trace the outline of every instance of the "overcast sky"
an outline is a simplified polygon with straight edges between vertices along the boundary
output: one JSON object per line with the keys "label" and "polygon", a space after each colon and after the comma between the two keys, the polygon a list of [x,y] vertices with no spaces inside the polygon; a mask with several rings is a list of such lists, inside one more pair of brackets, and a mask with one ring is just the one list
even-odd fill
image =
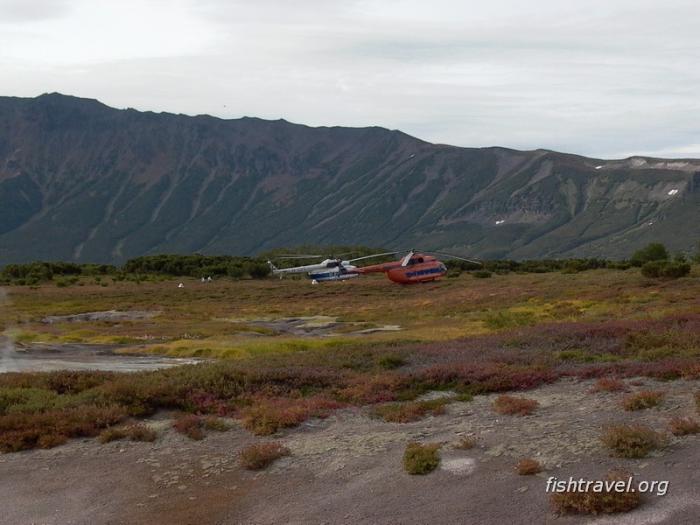
{"label": "overcast sky", "polygon": [[295,0],[0,0],[0,95],[31,96],[53,91],[101,100],[110,106],[195,114],[206,113],[226,118],[255,116],[314,125],[379,126],[399,129],[426,140],[465,146],[499,145],[523,149],[546,148],[608,158],[639,154],[675,157],[700,157],[700,1],[689,0]]}

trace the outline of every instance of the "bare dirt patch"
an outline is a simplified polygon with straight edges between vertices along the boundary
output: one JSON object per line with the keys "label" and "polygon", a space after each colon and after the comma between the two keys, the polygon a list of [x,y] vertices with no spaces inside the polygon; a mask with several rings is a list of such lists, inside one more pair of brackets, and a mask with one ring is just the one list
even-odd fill
{"label": "bare dirt patch", "polygon": [[160,314],[160,311],[126,311],[108,310],[110,311],[89,312],[66,315],[53,315],[42,318],[42,323],[51,324],[66,322],[73,323],[78,322],[110,321],[114,322],[139,320],[146,319],[150,319]]}

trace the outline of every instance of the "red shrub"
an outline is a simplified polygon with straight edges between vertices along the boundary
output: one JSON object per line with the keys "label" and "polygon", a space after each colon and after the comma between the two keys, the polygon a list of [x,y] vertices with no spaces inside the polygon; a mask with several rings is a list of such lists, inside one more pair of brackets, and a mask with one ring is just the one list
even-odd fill
{"label": "red shrub", "polygon": [[126,416],[126,411],[121,407],[116,406],[100,407],[90,405],[82,407],[27,414],[19,413],[0,416],[0,452],[13,452],[33,448],[39,446],[47,448],[61,444],[68,438],[79,437],[89,437],[97,435],[101,429],[122,421]]}
{"label": "red shrub", "polygon": [[519,475],[533,475],[538,473],[542,471],[542,467],[540,463],[532,458],[526,458],[519,461],[516,466],[516,470]]}
{"label": "red shrub", "polygon": [[[551,494],[551,503],[555,511],[561,514],[592,514],[628,512],[639,506],[641,502],[641,496],[634,486],[630,491],[624,491],[618,492],[613,489],[606,489],[601,492],[591,491],[574,491]],[[621,481],[625,484],[632,474],[620,471],[611,471],[605,476],[605,481]]]}
{"label": "red shrub", "polygon": [[540,366],[517,366],[495,362],[470,362],[466,363],[454,363],[432,366],[424,370],[417,376],[417,380],[424,383],[428,388],[458,387],[463,390],[467,389],[474,393],[480,393],[499,392],[513,390],[526,390],[555,381],[560,376],[556,371]]}
{"label": "red shrub", "polygon": [[203,419],[199,416],[191,414],[187,414],[180,417],[174,421],[173,428],[178,432],[194,440],[200,440],[204,438],[203,428],[204,424]]}
{"label": "red shrub", "polygon": [[611,377],[604,377],[599,379],[598,379],[596,383],[592,389],[591,388],[592,392],[614,392],[625,391],[627,390],[626,386],[624,382],[618,379]]}
{"label": "red shrub", "polygon": [[316,397],[314,398],[290,399],[283,398],[271,399],[261,399],[254,401],[252,406],[244,408],[241,412],[243,426],[257,435],[266,435],[273,434],[283,428],[294,427],[312,417],[326,418],[332,410],[340,408],[342,404],[324,397]]}
{"label": "red shrub", "polygon": [[672,434],[676,436],[681,436],[700,433],[700,424],[696,420],[689,418],[674,417],[669,423],[669,428]]}
{"label": "red shrub", "polygon": [[493,402],[493,407],[496,412],[506,415],[519,415],[521,416],[530,415],[540,404],[535,400],[505,395],[501,395]]}
{"label": "red shrub", "polygon": [[290,455],[289,449],[277,442],[270,442],[251,445],[243,449],[240,454],[240,462],[243,467],[249,470],[260,470],[265,468],[276,460],[281,457]]}
{"label": "red shrub", "polygon": [[386,373],[372,376],[361,375],[355,376],[348,381],[346,386],[340,389],[337,393],[338,397],[343,400],[355,404],[362,405],[393,401],[397,399],[397,394],[400,390],[409,386],[409,382],[408,378],[394,373]]}
{"label": "red shrub", "polygon": [[659,405],[665,396],[665,393],[660,391],[640,391],[640,392],[633,394],[624,397],[622,403],[625,410],[632,411],[647,409]]}
{"label": "red shrub", "polygon": [[406,423],[407,422],[417,421],[429,414],[436,416],[445,413],[445,406],[449,401],[443,398],[433,400],[398,403],[391,403],[374,406],[372,413],[388,422]]}
{"label": "red shrub", "polygon": [[214,394],[201,390],[197,390],[190,393],[188,399],[192,409],[195,413],[214,414],[221,416],[227,415],[233,412],[233,410],[229,403],[220,399]]}

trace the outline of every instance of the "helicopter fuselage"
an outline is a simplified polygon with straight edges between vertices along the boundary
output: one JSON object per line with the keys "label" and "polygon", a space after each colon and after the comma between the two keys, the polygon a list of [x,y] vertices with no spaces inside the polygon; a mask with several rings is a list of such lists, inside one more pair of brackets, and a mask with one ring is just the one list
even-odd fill
{"label": "helicopter fuselage", "polygon": [[342,261],[339,265],[334,267],[308,272],[308,277],[318,282],[336,281],[352,279],[353,278],[359,277],[359,273],[355,273],[357,268],[355,266],[351,265],[344,261]]}
{"label": "helicopter fuselage", "polygon": [[355,271],[361,274],[370,273],[385,273],[388,278],[392,281],[401,284],[408,284],[433,281],[443,276],[447,273],[447,268],[442,262],[432,256],[415,253],[406,261],[395,261],[387,263],[383,263],[359,268]]}

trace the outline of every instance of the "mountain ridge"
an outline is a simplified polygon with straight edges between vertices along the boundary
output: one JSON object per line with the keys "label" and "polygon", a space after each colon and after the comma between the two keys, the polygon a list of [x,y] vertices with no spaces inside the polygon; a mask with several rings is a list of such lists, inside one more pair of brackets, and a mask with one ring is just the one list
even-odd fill
{"label": "mountain ridge", "polygon": [[522,151],[502,147],[468,148],[426,142],[401,132],[378,127],[313,127],[286,121],[243,117],[238,119],[114,109],[94,99],[82,99],[53,93],[34,98],[0,97],[0,264],[38,259],[113,262],[149,253],[187,252],[251,254],[281,246],[300,244],[368,244],[390,247],[420,246],[426,249],[446,249],[470,256],[524,258],[583,256],[623,257],[650,241],[663,241],[673,250],[691,250],[700,236],[690,225],[700,223],[700,161],[693,159],[662,159],[638,156],[610,161],[541,149]]}

